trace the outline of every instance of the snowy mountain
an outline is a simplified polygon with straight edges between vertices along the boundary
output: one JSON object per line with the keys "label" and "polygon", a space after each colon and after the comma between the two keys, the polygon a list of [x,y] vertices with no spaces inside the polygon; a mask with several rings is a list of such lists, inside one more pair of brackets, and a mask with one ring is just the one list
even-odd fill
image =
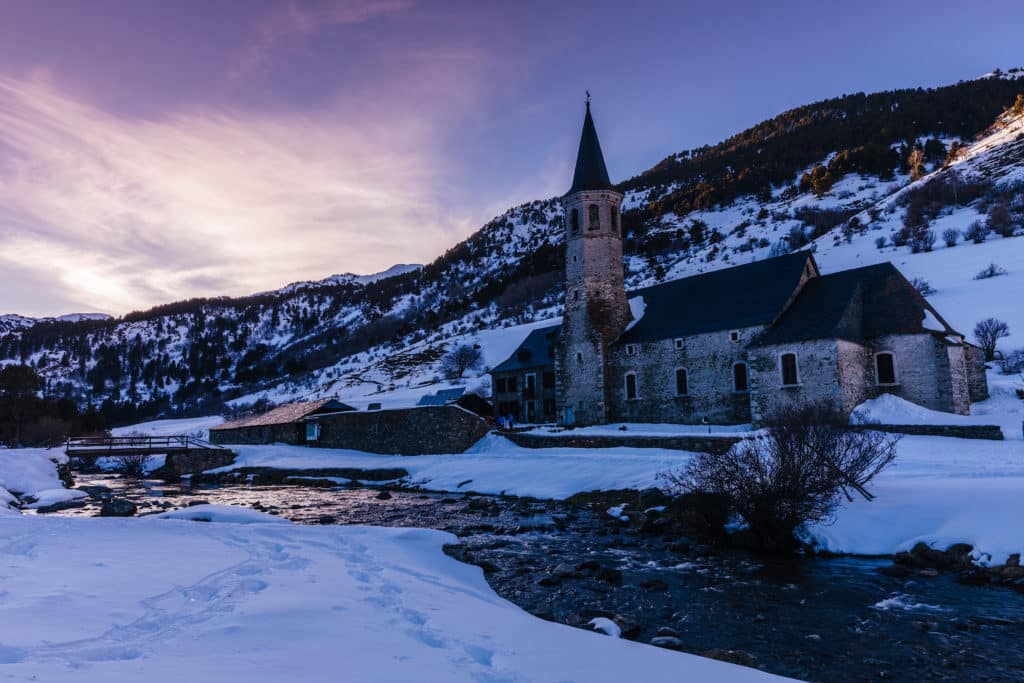
{"label": "snowy mountain", "polygon": [[15,314],[0,315],[0,336],[28,328],[42,322],[67,322],[71,323],[85,321],[113,321],[113,316],[101,313],[73,313],[55,317],[33,318]]}
{"label": "snowy mountain", "polygon": [[[1015,70],[932,90],[916,89],[844,96],[791,110],[714,146],[673,154],[649,170],[622,183],[627,285],[632,288],[763,258],[812,245],[825,272],[887,260],[937,290],[930,297],[952,324],[969,335],[977,320],[993,315],[1009,322],[1012,334],[1003,348],[1024,346],[1024,285],[1024,87]],[[354,404],[376,400],[411,401],[437,384],[437,361],[452,342],[472,339],[482,346],[486,365],[496,365],[534,327],[558,318],[562,275],[561,207],[555,198],[512,208],[426,266],[399,265],[373,277],[344,274],[242,298],[193,299],[130,314],[116,320],[49,321],[28,325],[11,316],[0,319],[0,358],[32,364],[46,378],[50,393],[106,404],[108,412],[125,419],[181,412],[217,412],[224,405],[335,394]],[[992,262],[1007,274],[985,279],[973,279]]]}

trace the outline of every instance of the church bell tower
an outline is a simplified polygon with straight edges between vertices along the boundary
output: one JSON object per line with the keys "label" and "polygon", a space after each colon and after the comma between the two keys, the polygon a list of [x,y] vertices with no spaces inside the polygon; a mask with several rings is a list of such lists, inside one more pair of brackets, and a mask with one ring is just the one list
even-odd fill
{"label": "church bell tower", "polygon": [[608,348],[624,331],[632,317],[625,294],[620,207],[624,196],[613,188],[608,175],[590,108],[589,93],[572,186],[563,198],[566,259],[565,305],[560,342],[556,356],[558,384],[559,419],[562,423],[579,425],[600,424],[607,421],[611,388],[608,384]]}

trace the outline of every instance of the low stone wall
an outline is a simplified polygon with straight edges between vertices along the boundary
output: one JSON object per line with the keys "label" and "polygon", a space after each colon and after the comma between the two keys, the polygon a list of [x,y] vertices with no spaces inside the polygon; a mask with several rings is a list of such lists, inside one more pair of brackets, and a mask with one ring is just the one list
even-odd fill
{"label": "low stone wall", "polygon": [[1004,440],[1001,428],[995,425],[932,425],[918,424],[906,425],[870,424],[857,426],[858,428],[886,432],[913,435],[941,436],[955,438],[987,440]]}
{"label": "low stone wall", "polygon": [[491,430],[486,420],[458,406],[427,406],[402,409],[371,411],[355,411],[325,415],[316,418],[322,428],[317,447],[353,449],[372,453],[408,455],[461,453],[477,442]]}
{"label": "low stone wall", "polygon": [[735,444],[741,441],[744,437],[707,435],[679,436],[597,435],[544,435],[525,432],[501,432],[501,434],[521,447],[530,448],[554,448],[559,447],[596,449],[619,447],[654,448],[722,454],[726,452]]}
{"label": "low stone wall", "polygon": [[153,472],[150,476],[167,480],[177,480],[183,475],[200,473],[209,470],[233,464],[237,454],[229,450],[208,450],[204,449],[166,455],[164,466]]}
{"label": "low stone wall", "polygon": [[240,445],[262,445],[274,443],[283,443],[293,445],[302,445],[305,441],[305,429],[303,423],[289,423],[273,425],[260,425],[223,429],[214,428],[210,430],[210,442],[219,445],[231,444]]}

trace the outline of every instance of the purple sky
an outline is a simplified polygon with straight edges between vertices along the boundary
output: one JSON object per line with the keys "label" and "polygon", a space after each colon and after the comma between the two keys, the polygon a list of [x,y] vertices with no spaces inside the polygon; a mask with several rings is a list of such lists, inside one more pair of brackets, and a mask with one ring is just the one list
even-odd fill
{"label": "purple sky", "polygon": [[189,296],[250,293],[345,271],[374,272],[397,262],[427,262],[510,205],[562,193],[570,182],[585,89],[593,91],[595,116],[613,181],[627,178],[678,150],[712,143],[795,105],[849,92],[944,84],[1024,64],[1020,38],[1024,9],[1019,0],[999,2],[691,3],[418,2],[414,0],[295,1],[116,0],[0,0],[0,310],[42,316],[84,310],[118,313]]}

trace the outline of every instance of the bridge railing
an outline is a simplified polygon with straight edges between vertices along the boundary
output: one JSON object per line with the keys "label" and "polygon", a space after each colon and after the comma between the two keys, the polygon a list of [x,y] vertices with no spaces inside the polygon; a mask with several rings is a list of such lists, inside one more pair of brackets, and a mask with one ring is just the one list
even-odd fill
{"label": "bridge railing", "polygon": [[113,454],[123,451],[160,453],[167,451],[198,450],[223,450],[223,448],[210,442],[187,435],[168,435],[162,436],[135,435],[131,436],[109,436],[75,437],[69,438],[65,443],[65,452],[70,455],[80,452],[95,454],[101,451],[106,451]]}

